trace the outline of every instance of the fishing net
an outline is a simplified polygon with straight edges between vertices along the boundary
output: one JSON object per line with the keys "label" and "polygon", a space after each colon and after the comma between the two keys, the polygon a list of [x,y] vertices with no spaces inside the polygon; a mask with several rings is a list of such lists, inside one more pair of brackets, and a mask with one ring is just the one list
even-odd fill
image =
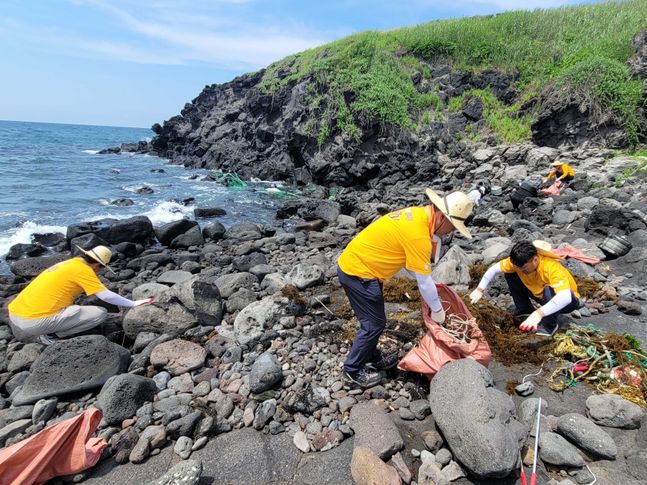
{"label": "fishing net", "polygon": [[556,343],[553,352],[554,356],[560,358],[562,362],[547,379],[552,390],[560,392],[581,382],[586,382],[595,386],[599,392],[619,394],[623,398],[647,408],[647,354],[643,352],[635,338],[627,335],[619,335],[613,332],[605,333],[591,325],[584,326],[572,325],[565,334],[555,336]]}
{"label": "fishing net", "polygon": [[218,182],[228,187],[235,188],[242,188],[247,186],[247,183],[243,180],[234,172],[224,172],[221,170],[216,170],[211,173],[212,177]]}

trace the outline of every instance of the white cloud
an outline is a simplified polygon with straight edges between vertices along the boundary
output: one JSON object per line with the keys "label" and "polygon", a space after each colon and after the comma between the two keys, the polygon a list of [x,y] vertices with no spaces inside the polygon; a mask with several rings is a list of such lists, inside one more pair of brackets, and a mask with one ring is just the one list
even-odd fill
{"label": "white cloud", "polygon": [[38,38],[51,48],[57,46],[70,54],[149,64],[181,64],[204,63],[220,68],[237,69],[256,69],[267,65],[290,54],[323,44],[330,40],[317,35],[311,35],[306,27],[289,23],[287,19],[275,19],[275,23],[254,24],[240,19],[245,17],[244,12],[237,12],[235,7],[246,8],[253,0],[213,0],[207,3],[184,0],[132,0],[128,2],[118,0],[109,2],[102,0],[67,0],[76,8],[89,9],[111,21],[116,32],[109,37],[102,37],[57,29],[38,33]]}

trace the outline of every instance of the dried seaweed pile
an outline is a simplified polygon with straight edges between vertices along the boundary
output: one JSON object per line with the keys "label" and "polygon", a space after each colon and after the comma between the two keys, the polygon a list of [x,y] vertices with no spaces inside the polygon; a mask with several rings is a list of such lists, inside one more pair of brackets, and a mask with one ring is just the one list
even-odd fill
{"label": "dried seaweed pile", "polygon": [[552,341],[534,339],[527,333],[521,332],[518,328],[511,313],[501,309],[489,301],[483,299],[473,306],[466,297],[464,300],[484,335],[490,347],[495,360],[505,365],[528,363],[539,365],[548,359],[553,346]]}
{"label": "dried seaweed pile", "polygon": [[582,277],[574,277],[579,292],[582,297],[590,301],[595,299],[599,296],[599,292],[602,286],[599,282],[593,280],[593,279]]}
{"label": "dried seaweed pile", "polygon": [[406,303],[409,308],[415,310],[420,308],[420,294],[416,280],[408,278],[393,278],[385,281],[383,288],[383,295],[386,302],[393,303]]}
{"label": "dried seaweed pile", "polygon": [[469,288],[476,288],[488,268],[488,265],[482,264],[478,264],[470,266],[469,271],[470,279],[470,283]]}
{"label": "dried seaweed pile", "polygon": [[618,394],[624,398],[647,408],[647,354],[640,347],[636,339],[629,335],[619,335],[615,333],[605,333],[594,327],[572,325],[566,333],[555,336],[556,344],[553,354],[565,361],[548,379],[551,388],[556,391],[561,391],[580,382],[584,382],[594,385],[600,392]]}

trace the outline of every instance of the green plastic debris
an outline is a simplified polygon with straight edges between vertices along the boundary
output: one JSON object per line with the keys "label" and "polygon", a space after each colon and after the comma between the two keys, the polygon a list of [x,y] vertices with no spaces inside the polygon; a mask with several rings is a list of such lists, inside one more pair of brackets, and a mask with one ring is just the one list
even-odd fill
{"label": "green plastic debris", "polygon": [[234,172],[224,172],[219,169],[212,172],[211,175],[215,178],[217,182],[221,183],[226,186],[232,188],[243,188],[247,186],[247,183],[242,179]]}

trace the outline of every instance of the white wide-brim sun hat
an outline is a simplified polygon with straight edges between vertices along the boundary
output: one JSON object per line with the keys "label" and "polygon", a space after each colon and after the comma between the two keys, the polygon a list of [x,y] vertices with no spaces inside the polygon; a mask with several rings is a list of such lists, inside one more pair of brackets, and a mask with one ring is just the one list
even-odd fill
{"label": "white wide-brim sun hat", "polygon": [[86,250],[77,245],[76,246],[79,250],[103,266],[107,268],[112,271],[112,270],[108,265],[112,256],[112,251],[105,246],[97,246],[89,250]]}
{"label": "white wide-brim sun hat", "polygon": [[533,240],[532,243],[536,250],[538,255],[540,255],[551,258],[556,259],[563,259],[562,257],[552,252],[552,247],[550,243],[546,241],[540,240]]}
{"label": "white wide-brim sun hat", "polygon": [[555,161],[550,164],[555,167],[559,167],[559,166],[563,165],[563,162],[559,161]]}
{"label": "white wide-brim sun hat", "polygon": [[465,193],[458,191],[441,196],[428,187],[425,192],[435,207],[441,211],[449,220],[459,233],[469,239],[473,238],[470,232],[465,225],[465,220],[471,215],[473,208],[473,202],[469,199]]}

